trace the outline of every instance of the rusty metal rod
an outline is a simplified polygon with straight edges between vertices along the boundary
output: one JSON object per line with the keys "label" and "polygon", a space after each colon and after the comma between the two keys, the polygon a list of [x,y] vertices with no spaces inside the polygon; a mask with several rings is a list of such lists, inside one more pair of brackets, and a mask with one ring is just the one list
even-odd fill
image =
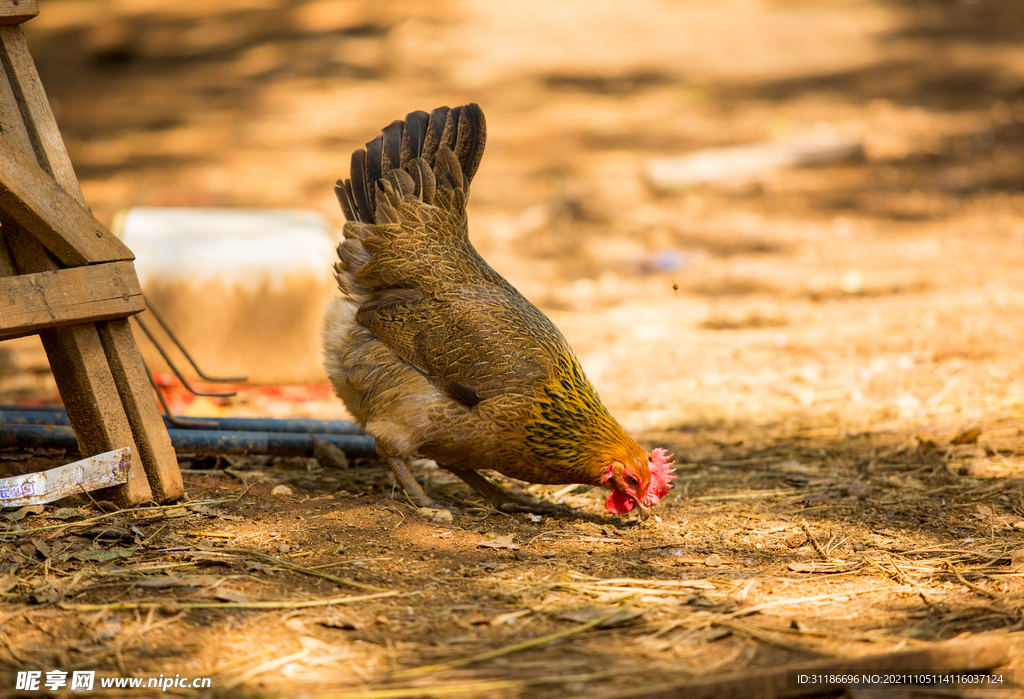
{"label": "rusty metal rod", "polygon": [[156,339],[152,333],[141,319],[135,316],[134,320],[161,355],[169,367],[186,389],[195,396],[218,397],[231,397],[237,395],[237,391],[223,392],[198,391],[192,387],[181,371],[177,367],[171,359],[168,353]]}
{"label": "rusty metal rod", "polygon": [[[143,298],[146,308],[149,312],[157,321],[167,335],[197,373],[202,380],[209,382],[234,383],[242,383],[247,380],[247,376],[233,377],[216,377],[210,376],[201,370],[195,360],[152,303],[148,297],[143,294]],[[154,341],[154,344],[158,344],[148,330],[144,329],[150,339]]]}

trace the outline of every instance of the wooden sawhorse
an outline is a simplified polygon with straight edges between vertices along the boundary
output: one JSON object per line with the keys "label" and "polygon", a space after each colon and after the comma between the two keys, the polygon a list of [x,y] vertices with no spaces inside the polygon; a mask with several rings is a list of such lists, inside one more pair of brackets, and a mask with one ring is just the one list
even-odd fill
{"label": "wooden sawhorse", "polygon": [[0,191],[0,340],[33,334],[39,334],[83,457],[127,446],[131,447],[133,478],[125,484],[98,493],[122,507],[150,500],[165,501],[179,498],[184,493],[179,467],[127,318],[145,309],[131,251],[94,218],[87,207],[19,24],[39,14],[36,0],[0,0]]}

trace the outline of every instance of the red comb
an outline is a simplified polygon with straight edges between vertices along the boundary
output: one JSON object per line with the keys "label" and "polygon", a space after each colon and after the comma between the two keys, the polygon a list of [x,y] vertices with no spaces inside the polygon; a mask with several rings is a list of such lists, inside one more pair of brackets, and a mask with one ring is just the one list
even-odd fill
{"label": "red comb", "polygon": [[654,448],[650,454],[650,460],[651,482],[647,492],[647,499],[653,505],[668,493],[671,487],[671,481],[675,479],[673,455],[667,453],[665,448]]}

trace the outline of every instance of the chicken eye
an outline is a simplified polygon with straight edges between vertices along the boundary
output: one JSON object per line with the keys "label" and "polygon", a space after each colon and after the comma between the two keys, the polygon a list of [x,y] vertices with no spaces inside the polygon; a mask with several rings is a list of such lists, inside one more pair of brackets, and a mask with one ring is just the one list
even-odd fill
{"label": "chicken eye", "polygon": [[626,479],[628,484],[633,487],[638,487],[639,483],[638,479],[632,475],[628,475]]}

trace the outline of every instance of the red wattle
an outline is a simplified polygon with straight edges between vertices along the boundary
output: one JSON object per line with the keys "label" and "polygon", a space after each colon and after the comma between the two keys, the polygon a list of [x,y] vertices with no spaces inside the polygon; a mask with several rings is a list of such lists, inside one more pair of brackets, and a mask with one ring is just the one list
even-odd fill
{"label": "red wattle", "polygon": [[607,498],[605,506],[608,511],[618,514],[625,514],[632,510],[634,506],[634,500],[622,492],[615,489]]}

